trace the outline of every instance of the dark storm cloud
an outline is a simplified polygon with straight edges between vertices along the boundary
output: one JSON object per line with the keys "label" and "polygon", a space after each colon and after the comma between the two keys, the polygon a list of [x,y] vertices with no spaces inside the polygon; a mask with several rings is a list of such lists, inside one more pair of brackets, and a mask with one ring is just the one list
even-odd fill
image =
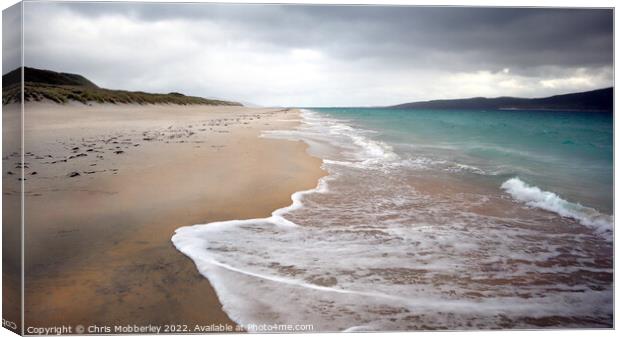
{"label": "dark storm cloud", "polygon": [[[178,63],[191,63],[189,49],[195,54],[201,49],[192,46],[204,44],[204,50],[217,44],[220,51],[228,51],[227,46],[251,46],[258,54],[246,54],[246,58],[277,58],[295,51],[308,63],[314,62],[316,72],[322,70],[328,81],[369,81],[376,79],[400,83],[390,92],[406,91],[405,86],[420,86],[411,76],[423,81],[442,77],[445,82],[456,81],[465,89],[462,94],[477,93],[483,80],[489,82],[481,94],[496,93],[487,90],[492,81],[502,81],[504,87],[497,89],[497,95],[512,94],[536,95],[532,84],[541,86],[541,95],[554,90],[582,89],[603,84],[611,84],[611,68],[613,64],[613,12],[609,9],[510,8],[375,6],[265,5],[152,3],[31,3],[26,16],[42,36],[31,35],[34,44],[42,44],[32,62],[40,65],[61,66],[82,70],[119,61],[117,56],[109,53],[90,54],[85,50],[83,60],[76,54],[68,62],[59,48],[45,55],[43,48],[56,46],[50,41],[59,37],[45,36],[45,18],[63,15],[90,20],[96,24],[110,18],[125,18],[132,26],[157,27],[160,23],[183,28],[178,35],[145,36],[144,39],[158,40],[151,45],[172,45],[179,49]],[[172,62],[171,57],[144,55],[141,60],[128,60],[123,73],[139,78],[145,64],[153,65],[160,61]],[[430,88],[442,86],[437,82],[418,90],[421,99],[446,96]],[[131,47],[109,40],[107,50],[132,51]],[[277,75],[283,63],[297,64],[289,57],[274,62],[272,73]],[[343,88],[339,92],[350,90],[363,97],[369,97],[362,88]],[[135,49],[152,46],[145,40],[137,39]],[[129,87],[131,83],[117,77],[116,87]],[[113,81],[100,72],[91,71],[107,84]],[[187,90],[197,93],[206,88],[194,87]],[[186,46],[176,46],[176,40],[185,40]],[[80,33],[67,30],[67,38]],[[230,60],[231,71],[237,66]],[[228,95],[238,95],[231,90]]]}
{"label": "dark storm cloud", "polygon": [[613,56],[613,11],[606,9],[484,8],[381,6],[334,6],[187,4],[92,4],[84,3],[65,6],[84,15],[98,16],[114,14],[127,15],[139,20],[151,21],[177,19],[182,20],[212,20],[246,29],[244,38],[258,40],[285,47],[317,47],[350,59],[375,59],[406,64],[437,62],[436,57],[446,62],[448,67],[480,66],[489,67],[510,65],[514,69],[553,65],[560,66],[598,66],[611,64]]}

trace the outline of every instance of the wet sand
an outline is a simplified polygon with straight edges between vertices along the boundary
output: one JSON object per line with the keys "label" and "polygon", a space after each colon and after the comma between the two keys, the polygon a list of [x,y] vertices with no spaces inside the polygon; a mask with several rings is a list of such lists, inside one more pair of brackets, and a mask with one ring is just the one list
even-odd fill
{"label": "wet sand", "polygon": [[[222,220],[265,217],[275,209],[288,205],[292,192],[314,187],[324,173],[320,168],[320,160],[307,155],[305,143],[259,138],[260,130],[290,128],[298,125],[298,111],[283,109],[259,109],[238,107],[105,105],[87,106],[32,103],[26,106],[25,129],[25,229],[26,245],[25,268],[25,326],[72,325],[147,325],[186,324],[191,330],[195,326],[215,323],[234,324],[226,315],[208,281],[198,273],[192,261],[176,250],[169,240],[177,227]],[[4,178],[18,180],[20,159],[5,150],[3,154]],[[11,197],[11,191],[5,191],[5,197]]]}

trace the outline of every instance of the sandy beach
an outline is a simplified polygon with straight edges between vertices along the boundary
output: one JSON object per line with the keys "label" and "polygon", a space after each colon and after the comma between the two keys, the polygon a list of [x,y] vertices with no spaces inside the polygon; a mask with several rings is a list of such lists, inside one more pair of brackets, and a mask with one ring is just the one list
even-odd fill
{"label": "sandy beach", "polygon": [[3,10],[2,120],[3,124],[3,278],[3,327],[23,335],[263,333],[375,333],[420,331],[613,330],[616,326],[615,241],[617,193],[614,5],[556,5],[532,6],[386,4],[90,1],[21,1]]}
{"label": "sandy beach", "polygon": [[[280,207],[288,205],[293,192],[314,187],[324,173],[320,168],[320,160],[307,155],[305,143],[258,137],[262,130],[292,128],[299,124],[298,110],[236,107],[155,105],[100,105],[28,103],[25,115],[25,236],[26,240],[25,273],[25,326],[72,325],[173,324],[202,325],[216,323],[233,323],[224,312],[206,278],[199,274],[191,260],[176,250],[169,240],[177,227],[223,220],[263,217]],[[9,171],[21,161],[6,150],[3,154],[4,174],[17,181],[19,171]],[[4,188],[5,199],[17,192]],[[4,117],[6,123],[19,116],[12,114]]]}

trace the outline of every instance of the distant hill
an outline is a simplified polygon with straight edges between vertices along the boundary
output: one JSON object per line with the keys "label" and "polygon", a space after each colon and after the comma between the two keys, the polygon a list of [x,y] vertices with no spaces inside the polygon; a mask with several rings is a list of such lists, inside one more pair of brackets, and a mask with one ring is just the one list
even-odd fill
{"label": "distant hill", "polygon": [[613,111],[613,87],[590,91],[558,95],[542,98],[535,98],[531,99],[527,98],[505,97],[489,98],[479,97],[463,99],[440,100],[436,100],[408,103],[392,106],[389,108],[408,109],[483,109],[488,110],[511,109],[526,110],[524,109],[537,110],[574,110],[597,111]]}
{"label": "distant hill", "polygon": [[[240,103],[185,95],[174,92],[166,94],[150,93],[136,91],[114,90],[101,88],[86,78],[77,74],[63,73],[33,68],[24,67],[24,97],[26,101],[50,101],[63,104],[72,101],[80,102],[85,104],[96,103],[131,104],[166,104],[189,105],[222,105],[241,106]],[[2,92],[2,101],[4,105],[20,101],[20,91],[21,67],[2,76],[3,85]]]}
{"label": "distant hill", "polygon": [[[85,86],[84,87],[98,88],[98,86],[81,75],[66,73],[61,73],[48,70],[44,70],[28,67],[24,67],[24,82],[41,83],[51,85]],[[19,84],[21,79],[21,67],[3,75],[3,87]]]}

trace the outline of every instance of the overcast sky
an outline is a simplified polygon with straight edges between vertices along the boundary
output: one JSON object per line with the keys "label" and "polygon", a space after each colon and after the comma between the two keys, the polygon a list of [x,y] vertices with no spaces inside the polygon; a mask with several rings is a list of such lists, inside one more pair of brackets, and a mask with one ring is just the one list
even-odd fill
{"label": "overcast sky", "polygon": [[346,106],[383,105],[430,99],[482,96],[514,96],[535,97],[600,88],[613,85],[613,15],[611,10],[567,9],[458,8],[243,5],[124,3],[35,3],[25,3],[25,62],[27,66],[82,74],[99,85],[107,88],[161,92],[177,91],[193,95],[235,100],[263,105],[312,106]]}

